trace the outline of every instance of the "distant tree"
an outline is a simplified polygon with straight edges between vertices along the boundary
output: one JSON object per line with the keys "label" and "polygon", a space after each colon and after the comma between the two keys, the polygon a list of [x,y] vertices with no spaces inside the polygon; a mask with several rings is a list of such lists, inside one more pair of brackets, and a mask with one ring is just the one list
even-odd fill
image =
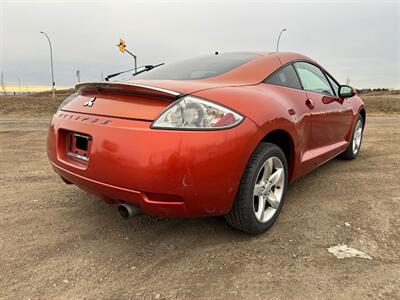
{"label": "distant tree", "polygon": [[371,90],[370,88],[365,88],[363,89],[356,89],[357,93],[360,94],[364,94],[372,91]]}
{"label": "distant tree", "polygon": [[2,70],[1,75],[1,83],[3,94],[4,95],[6,95],[6,93],[4,81],[4,73]]}

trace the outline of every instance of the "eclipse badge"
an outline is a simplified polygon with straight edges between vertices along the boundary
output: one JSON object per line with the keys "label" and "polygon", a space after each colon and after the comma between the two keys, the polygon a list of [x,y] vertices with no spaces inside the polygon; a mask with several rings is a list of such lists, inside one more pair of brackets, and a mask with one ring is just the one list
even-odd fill
{"label": "eclipse badge", "polygon": [[96,97],[93,97],[91,98],[83,104],[83,106],[90,107],[92,107],[94,104],[95,99],[96,101]]}

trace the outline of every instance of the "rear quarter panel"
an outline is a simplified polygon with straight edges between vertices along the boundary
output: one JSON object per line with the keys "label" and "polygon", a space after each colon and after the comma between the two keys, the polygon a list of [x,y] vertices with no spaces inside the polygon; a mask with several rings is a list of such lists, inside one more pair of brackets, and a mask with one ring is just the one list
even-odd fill
{"label": "rear quarter panel", "polygon": [[[304,104],[306,95],[304,91],[267,84],[261,83],[261,84],[242,87],[228,87],[202,91],[195,93],[194,95],[215,101],[235,110],[253,121],[259,127],[259,131],[252,138],[246,153],[242,154],[249,158],[256,147],[267,134],[275,130],[282,130],[288,133],[291,137],[294,150],[293,156],[293,168],[289,179],[292,180],[302,175],[306,170],[301,170],[300,167],[302,154],[307,150],[311,127],[310,117],[311,117],[309,110]],[[294,109],[295,114],[290,114],[289,109]]]}

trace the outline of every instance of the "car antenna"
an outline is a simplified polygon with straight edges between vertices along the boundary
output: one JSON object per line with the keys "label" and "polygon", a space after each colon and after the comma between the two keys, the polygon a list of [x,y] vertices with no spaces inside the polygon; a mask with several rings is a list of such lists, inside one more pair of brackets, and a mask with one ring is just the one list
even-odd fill
{"label": "car antenna", "polygon": [[[138,75],[138,74],[149,71],[157,67],[164,65],[166,63],[159,63],[161,64],[151,65],[145,65],[137,67],[136,69],[142,69],[132,74],[132,76]],[[109,75],[105,77],[105,81],[108,81],[112,78],[122,74],[125,73],[135,70],[135,68],[133,68],[127,70],[112,74]]]}
{"label": "car antenna", "polygon": [[108,75],[105,77],[105,81],[110,81],[108,80],[119,75],[125,73],[132,71],[136,69],[143,68],[147,67],[145,66],[140,66],[142,67],[138,67],[127,70],[112,74]]}

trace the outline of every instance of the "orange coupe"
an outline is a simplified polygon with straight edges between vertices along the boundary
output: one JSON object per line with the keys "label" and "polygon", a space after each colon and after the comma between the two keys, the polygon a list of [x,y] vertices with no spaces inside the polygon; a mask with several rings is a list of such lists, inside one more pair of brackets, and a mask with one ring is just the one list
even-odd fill
{"label": "orange coupe", "polygon": [[289,183],[338,155],[345,159],[353,159],[359,154],[366,115],[363,102],[352,87],[339,84],[325,69],[308,57],[293,53],[237,52],[204,56],[169,64],[145,67],[131,79],[122,81],[83,83],[76,86],[77,92],[66,99],[53,117],[48,131],[48,157],[54,169],[65,182],[97,195],[110,204],[116,204],[121,215],[126,218],[143,213],[159,216],[182,217],[224,215],[230,225],[249,233],[263,233],[275,222],[282,208]]}

